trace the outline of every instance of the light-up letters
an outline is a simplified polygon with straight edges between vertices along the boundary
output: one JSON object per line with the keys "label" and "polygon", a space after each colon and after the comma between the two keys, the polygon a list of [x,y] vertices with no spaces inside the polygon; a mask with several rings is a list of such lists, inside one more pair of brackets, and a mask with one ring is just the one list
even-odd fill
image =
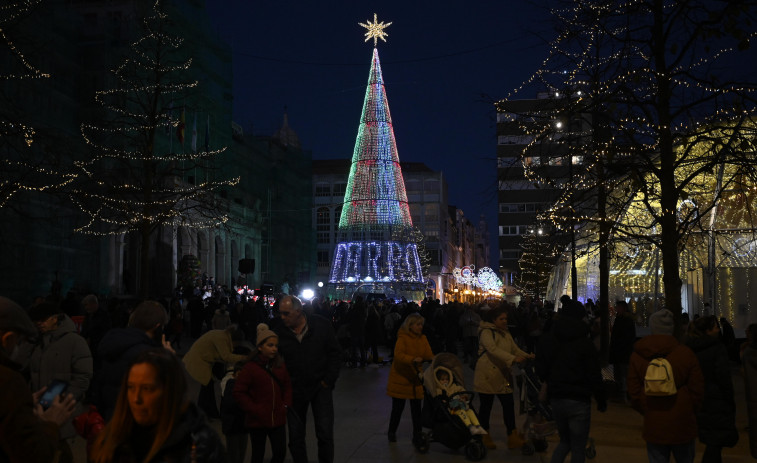
{"label": "light-up letters", "polygon": [[413,242],[405,245],[392,241],[385,242],[370,242],[366,243],[356,242],[338,243],[330,279],[330,283],[341,283],[383,281],[423,282],[422,269],[416,246]]}

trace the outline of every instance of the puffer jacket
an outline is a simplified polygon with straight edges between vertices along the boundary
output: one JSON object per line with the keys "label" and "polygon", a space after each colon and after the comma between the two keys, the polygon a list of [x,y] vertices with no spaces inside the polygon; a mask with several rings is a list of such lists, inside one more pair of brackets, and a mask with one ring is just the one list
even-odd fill
{"label": "puffer jacket", "polygon": [[[189,403],[186,411],[177,421],[171,433],[154,458],[149,463],[162,463],[166,462],[181,463],[192,463],[196,462],[211,463],[224,463],[226,459],[225,449],[219,436],[208,423],[204,415],[195,404]],[[134,453],[134,447],[145,447],[128,441],[117,448],[112,461],[114,463],[140,463],[141,461]],[[136,439],[140,437],[133,434],[131,439]]]}
{"label": "puffer jacket", "polygon": [[422,399],[424,395],[423,388],[419,375],[419,366],[413,365],[413,359],[422,358],[425,362],[433,359],[433,353],[425,335],[416,335],[408,330],[399,329],[392,364],[387,383],[387,395],[394,398],[409,399]]}
{"label": "puffer jacket", "polygon": [[[251,361],[247,362],[237,377],[233,392],[233,397],[245,413],[245,427],[250,428],[274,428],[282,426],[286,423],[287,409],[292,403],[292,387],[291,380],[283,361],[279,358],[271,362],[257,355]],[[278,380],[274,379],[271,374],[275,375]]]}
{"label": "puffer jacket", "polygon": [[[73,394],[77,404],[73,417],[85,411],[81,403],[90,384],[93,374],[93,358],[86,340],[77,333],[74,322],[65,314],[57,329],[42,335],[32,350],[28,366],[32,391],[36,391],[46,386],[53,380],[63,380],[68,382],[66,393]],[[60,438],[69,438],[77,434],[70,420],[61,427]]]}
{"label": "puffer jacket", "polygon": [[[697,436],[697,428],[696,411],[700,408],[704,395],[704,378],[697,358],[691,349],[681,344],[673,335],[651,334],[636,342],[630,360],[628,378],[628,390],[633,408],[643,415],[643,427],[642,436],[647,443],[666,445],[676,445],[689,442]],[[672,367],[678,394],[670,396],[646,396],[644,389],[644,379],[649,361],[659,355],[664,355]]]}
{"label": "puffer jacket", "polygon": [[738,433],[735,423],[736,407],[734,397],[734,391],[728,354],[725,344],[718,338],[710,336],[688,337],[685,344],[693,350],[697,357],[704,376],[704,400],[701,408],[697,414],[697,420],[700,441],[706,445],[722,447],[733,447],[738,440]]}
{"label": "puffer jacket", "polygon": [[183,358],[187,373],[194,379],[203,385],[207,385],[212,380],[212,367],[214,363],[219,362],[230,364],[246,360],[246,356],[233,353],[233,345],[231,334],[225,330],[210,330],[198,338],[192,345]]}
{"label": "puffer jacket", "polygon": [[511,375],[509,371],[516,357],[529,355],[519,348],[508,331],[499,330],[492,322],[482,321],[479,326],[479,348],[478,353],[479,357],[476,366],[474,376],[474,391],[479,393],[492,394],[513,393],[509,379]]}

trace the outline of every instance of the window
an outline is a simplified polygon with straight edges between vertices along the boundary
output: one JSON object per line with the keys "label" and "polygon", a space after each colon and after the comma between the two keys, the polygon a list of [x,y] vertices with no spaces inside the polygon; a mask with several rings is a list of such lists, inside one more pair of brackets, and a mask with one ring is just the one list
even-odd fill
{"label": "window", "polygon": [[499,213],[522,213],[524,212],[529,213],[539,212],[541,208],[539,203],[501,203],[499,206]]}
{"label": "window", "polygon": [[317,252],[317,266],[320,268],[327,268],[330,266],[329,255],[329,251],[324,250],[320,250],[318,251]]}
{"label": "window", "polygon": [[331,188],[329,184],[324,183],[320,183],[315,185],[315,197],[331,196]]}
{"label": "window", "polygon": [[523,225],[519,226],[517,225],[512,225],[508,226],[507,225],[503,226],[499,226],[499,236],[514,236],[519,235],[525,233],[527,226]]}
{"label": "window", "polygon": [[335,207],[334,214],[334,224],[338,226],[341,217],[342,205]]}
{"label": "window", "polygon": [[346,192],[347,184],[345,183],[342,182],[334,184],[333,189],[333,196],[344,197],[344,196]]}
{"label": "window", "polygon": [[316,230],[320,232],[325,231],[327,232],[330,231],[330,222],[329,218],[330,214],[329,209],[325,207],[320,207],[322,208],[318,208],[316,215]]}
{"label": "window", "polygon": [[428,193],[438,193],[439,189],[439,182],[435,179],[429,179],[431,180],[426,180],[424,183],[424,191]]}
{"label": "window", "polygon": [[406,189],[408,194],[416,194],[420,193],[421,189],[421,182],[416,179],[409,179],[405,181],[406,185]]}
{"label": "window", "polygon": [[516,249],[500,249],[499,251],[499,255],[500,259],[520,259],[521,251]]}
{"label": "window", "polygon": [[432,203],[430,204],[426,204],[424,208],[425,215],[424,219],[425,223],[437,223],[439,220],[439,205],[436,203]]}
{"label": "window", "polygon": [[321,231],[317,232],[317,244],[329,244],[330,242],[330,233],[328,232],[319,232]]}

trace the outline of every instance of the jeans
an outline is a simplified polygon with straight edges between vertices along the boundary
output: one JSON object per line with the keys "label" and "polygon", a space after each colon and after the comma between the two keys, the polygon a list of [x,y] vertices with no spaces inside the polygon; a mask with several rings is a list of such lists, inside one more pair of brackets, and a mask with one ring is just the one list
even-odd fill
{"label": "jeans", "polygon": [[650,463],[669,463],[671,452],[675,459],[676,463],[693,463],[695,454],[695,441],[693,438],[690,442],[682,444],[672,445],[647,443],[647,452]]}
{"label": "jeans", "polygon": [[[422,430],[422,418],[421,414],[422,410],[422,399],[408,399],[410,403],[413,434],[413,441],[420,437]],[[388,432],[395,435],[405,406],[405,399],[396,398],[392,398],[392,406],[390,418],[389,428]]]}
{"label": "jeans", "polygon": [[[496,394],[496,396],[500,401],[503,411],[504,422],[506,427],[508,436],[516,429],[515,420],[513,394]],[[495,394],[489,394],[479,393],[479,399],[480,405],[478,414],[481,425],[485,430],[489,431],[489,422]]]}
{"label": "jeans", "polygon": [[615,383],[617,384],[619,391],[621,395],[621,399],[625,399],[627,392],[627,377],[628,373],[629,365],[628,363],[614,363],[613,366],[613,372]]}
{"label": "jeans", "polygon": [[552,399],[551,403],[554,417],[559,434],[560,440],[553,453],[550,463],[563,463],[570,452],[571,455],[570,463],[584,463],[586,458],[585,452],[590,430],[591,412],[591,402],[572,399]]}
{"label": "jeans", "polygon": [[294,463],[308,463],[306,444],[306,423],[308,408],[312,408],[315,430],[318,446],[318,463],[334,463],[334,414],[332,389],[319,386],[317,391],[308,401],[295,397],[292,409],[292,413],[288,414],[287,420],[289,432],[289,448]]}

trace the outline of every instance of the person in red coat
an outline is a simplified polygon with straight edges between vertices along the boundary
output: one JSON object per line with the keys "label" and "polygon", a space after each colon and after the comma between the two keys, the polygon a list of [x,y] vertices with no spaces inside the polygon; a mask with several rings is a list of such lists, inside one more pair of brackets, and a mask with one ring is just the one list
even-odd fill
{"label": "person in red coat", "polygon": [[424,318],[417,313],[408,315],[399,330],[392,364],[388,379],[387,393],[392,399],[392,407],[388,433],[388,440],[396,443],[396,433],[405,404],[406,398],[410,401],[413,432],[413,445],[421,445],[421,403],[424,396],[423,386],[418,375],[422,362],[432,360],[433,354],[427,339],[422,333],[424,322]]}
{"label": "person in red coat", "polygon": [[269,329],[268,325],[262,323],[257,326],[256,348],[239,374],[234,385],[233,396],[245,414],[245,426],[249,429],[252,451],[251,463],[263,463],[265,454],[266,439],[269,439],[272,451],[271,463],[282,463],[286,454],[286,432],[285,427],[288,407],[292,405],[292,384],[283,360],[278,354],[278,335]]}
{"label": "person in red coat", "polygon": [[[701,406],[704,396],[704,378],[698,359],[692,350],[678,341],[673,335],[675,326],[673,313],[665,308],[651,315],[649,321],[651,334],[637,341],[631,354],[628,378],[628,391],[632,407],[643,415],[643,426],[642,437],[646,441],[648,458],[651,463],[668,462],[672,453],[677,463],[693,462],[695,454],[695,439],[698,431],[696,413]],[[671,365],[677,391],[676,395],[664,396],[649,396],[645,394],[644,380],[648,364],[654,357],[664,356]]]}

